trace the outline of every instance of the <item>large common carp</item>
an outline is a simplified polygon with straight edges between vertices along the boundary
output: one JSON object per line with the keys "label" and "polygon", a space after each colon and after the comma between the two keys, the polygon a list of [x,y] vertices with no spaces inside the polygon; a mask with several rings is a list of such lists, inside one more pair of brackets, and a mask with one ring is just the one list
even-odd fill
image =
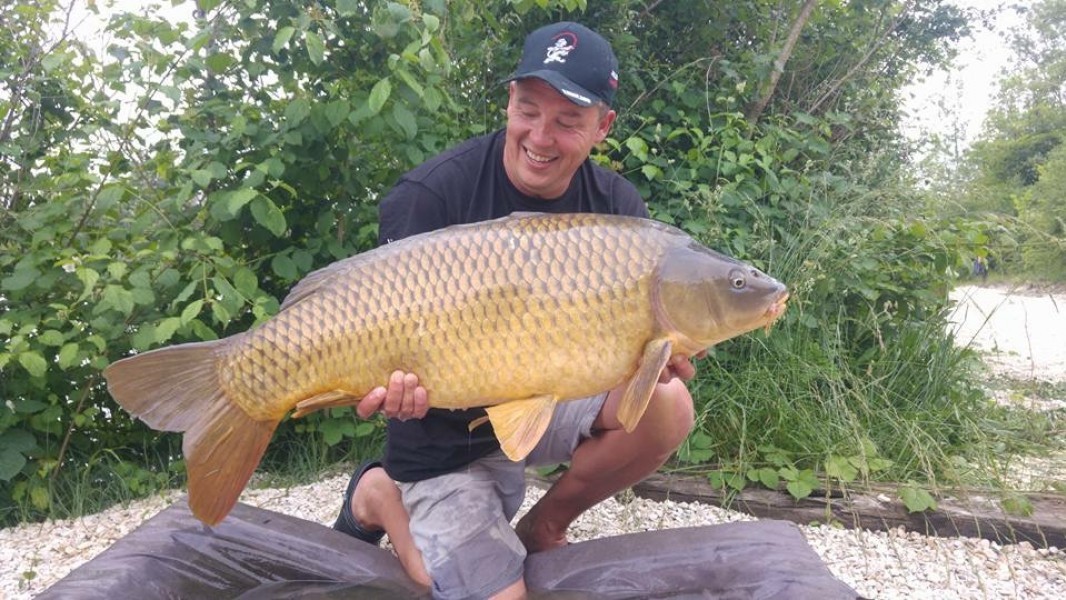
{"label": "large common carp", "polygon": [[662,370],[672,355],[692,355],[717,343],[773,322],[784,310],[787,293],[783,285],[753,267],[703,247],[677,229],[648,219],[592,214],[527,214],[449,228],[414,236],[332,264],[307,276],[295,286],[275,316],[252,330],[216,341],[177,345],[132,356],[110,365],[104,372],[111,393],[122,407],[157,430],[183,431],[191,511],[202,521],[213,525],[225,517],[256,468],[278,422],[293,408],[297,417],[327,407],[353,405],[397,369],[417,374],[432,408],[485,407],[504,452],[513,460],[523,459],[543,435],[557,402],[593,395],[627,383],[617,418],[631,432],[642,416]]}

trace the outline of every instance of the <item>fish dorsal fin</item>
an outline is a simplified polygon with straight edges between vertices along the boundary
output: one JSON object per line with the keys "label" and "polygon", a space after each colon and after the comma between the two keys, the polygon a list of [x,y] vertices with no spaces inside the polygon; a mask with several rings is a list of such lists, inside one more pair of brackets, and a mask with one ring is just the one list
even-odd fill
{"label": "fish dorsal fin", "polygon": [[284,299],[279,310],[283,311],[290,308],[296,304],[317,292],[325,283],[329,282],[339,269],[338,266],[343,264],[345,260],[322,268],[309,274],[299,281],[295,285]]}
{"label": "fish dorsal fin", "polygon": [[656,386],[661,372],[666,365],[671,355],[672,343],[668,338],[659,338],[649,341],[646,345],[639,366],[626,388],[617,412],[617,417],[626,432],[632,432],[635,428],[646,410]]}
{"label": "fish dorsal fin", "polygon": [[487,414],[504,453],[513,461],[519,461],[525,458],[537,444],[548,427],[558,399],[552,395],[541,395],[522,400],[512,401],[486,408]]}
{"label": "fish dorsal fin", "polygon": [[368,260],[368,254],[362,253],[332,263],[310,273],[305,276],[293,286],[289,293],[284,299],[279,310],[285,310],[316,293],[322,288],[329,285],[339,277],[343,277],[349,271]]}

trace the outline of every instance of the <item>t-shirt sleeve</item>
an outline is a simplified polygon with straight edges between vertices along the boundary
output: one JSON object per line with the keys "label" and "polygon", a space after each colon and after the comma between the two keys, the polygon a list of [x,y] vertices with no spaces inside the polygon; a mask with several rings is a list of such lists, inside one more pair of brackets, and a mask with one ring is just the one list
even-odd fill
{"label": "t-shirt sleeve", "polygon": [[379,203],[379,246],[414,235],[442,228],[448,225],[446,203],[437,193],[419,183],[401,179]]}

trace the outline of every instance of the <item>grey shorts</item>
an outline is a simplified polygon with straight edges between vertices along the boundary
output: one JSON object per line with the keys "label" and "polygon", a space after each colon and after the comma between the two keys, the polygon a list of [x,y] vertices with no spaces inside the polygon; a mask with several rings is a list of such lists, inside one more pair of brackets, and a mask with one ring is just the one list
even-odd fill
{"label": "grey shorts", "polygon": [[433,583],[433,597],[444,599],[488,598],[521,578],[526,552],[510,524],[525,497],[525,467],[567,463],[580,442],[590,436],[592,426],[605,401],[606,394],[593,397],[560,403],[556,408],[545,435],[524,462],[514,462],[497,452],[476,461],[463,470],[417,482],[398,482],[406,509],[410,516],[410,529]]}

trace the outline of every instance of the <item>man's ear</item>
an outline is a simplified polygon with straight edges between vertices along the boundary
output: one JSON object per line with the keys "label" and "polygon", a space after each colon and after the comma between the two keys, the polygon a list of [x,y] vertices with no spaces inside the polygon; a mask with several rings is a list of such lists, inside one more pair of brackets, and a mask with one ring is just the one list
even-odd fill
{"label": "man's ear", "polygon": [[599,120],[597,132],[597,143],[603,142],[609,133],[617,115],[614,110],[607,110]]}

